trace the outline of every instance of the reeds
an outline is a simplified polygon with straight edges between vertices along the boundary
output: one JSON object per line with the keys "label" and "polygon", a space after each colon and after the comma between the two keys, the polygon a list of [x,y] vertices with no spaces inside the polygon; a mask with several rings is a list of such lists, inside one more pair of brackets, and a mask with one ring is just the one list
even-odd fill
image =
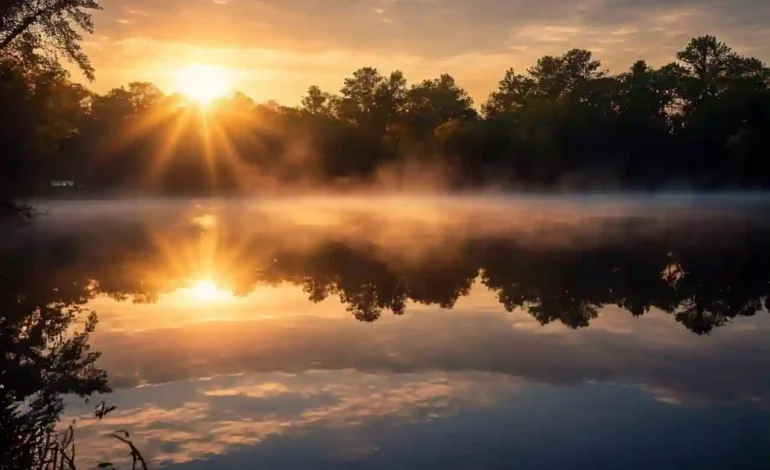
{"label": "reeds", "polygon": [[[40,439],[39,445],[35,445],[32,469],[37,470],[78,470],[76,462],[76,455],[75,420],[67,428],[59,432],[46,432],[39,436],[33,437]],[[109,437],[119,440],[129,447],[132,460],[131,470],[149,470],[146,460],[130,438],[129,432],[125,430],[117,430],[108,434]],[[107,406],[103,400],[95,408],[94,415],[97,420],[103,419],[107,414],[116,409],[114,405]],[[120,470],[114,463],[107,461],[98,463],[97,468],[108,470]]]}

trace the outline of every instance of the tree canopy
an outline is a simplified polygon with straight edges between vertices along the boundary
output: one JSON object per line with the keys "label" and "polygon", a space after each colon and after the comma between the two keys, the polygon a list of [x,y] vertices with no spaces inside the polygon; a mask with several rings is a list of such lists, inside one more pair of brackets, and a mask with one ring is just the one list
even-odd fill
{"label": "tree canopy", "polygon": [[83,51],[80,42],[82,38],[80,31],[92,33],[94,27],[90,11],[102,9],[96,0],[5,0],[0,7],[0,57],[7,58],[13,57],[25,61],[33,60],[36,55],[41,54],[55,60],[62,58],[75,63],[90,81],[94,79],[94,70],[87,56]]}
{"label": "tree canopy", "polygon": [[[676,54],[673,62],[656,68],[639,59],[624,72],[612,75],[590,51],[575,49],[558,56],[545,56],[522,74],[509,68],[486,100],[477,106],[463,87],[449,74],[409,84],[401,71],[385,73],[371,67],[361,68],[345,79],[336,93],[311,85],[297,107],[255,102],[241,92],[216,100],[205,109],[179,94],[165,94],[153,84],[134,82],[98,95],[73,82],[56,64],[4,61],[0,67],[0,99],[6,104],[0,112],[0,137],[6,150],[1,159],[4,199],[33,193],[55,179],[71,179],[90,191],[117,190],[167,193],[224,194],[308,185],[364,184],[382,180],[388,172],[403,175],[407,168],[420,168],[421,177],[440,173],[444,188],[470,188],[488,185],[521,189],[652,189],[684,186],[699,189],[728,188],[760,189],[770,187],[770,71],[760,59],[742,56],[711,35],[695,38]],[[61,10],[61,16],[83,10],[91,4],[81,1]],[[51,1],[51,8],[69,3]],[[39,19],[58,21],[56,15]]]}

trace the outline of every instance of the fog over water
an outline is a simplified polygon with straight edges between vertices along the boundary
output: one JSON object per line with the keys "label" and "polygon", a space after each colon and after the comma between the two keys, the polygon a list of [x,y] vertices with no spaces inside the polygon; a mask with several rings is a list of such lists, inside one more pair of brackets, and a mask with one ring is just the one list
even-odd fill
{"label": "fog over water", "polygon": [[126,428],[154,468],[206,469],[269,466],[300,468],[673,468],[758,468],[770,447],[770,357],[768,299],[770,292],[770,200],[758,194],[682,194],[531,196],[524,195],[319,197],[228,199],[151,199],[44,202],[37,207],[47,212],[28,226],[9,227],[2,242],[0,284],[6,293],[81,305],[98,313],[99,323],[90,340],[115,392],[98,397],[118,407],[102,420],[93,419],[92,405],[67,396],[64,424],[77,417],[78,454],[85,464],[120,460],[126,450],[104,433]]}

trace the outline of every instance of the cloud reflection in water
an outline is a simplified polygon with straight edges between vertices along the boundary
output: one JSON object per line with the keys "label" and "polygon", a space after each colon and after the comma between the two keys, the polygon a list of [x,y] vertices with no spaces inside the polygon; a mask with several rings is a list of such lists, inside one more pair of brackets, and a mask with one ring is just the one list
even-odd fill
{"label": "cloud reflection in water", "polygon": [[[117,222],[112,215],[88,215],[78,222],[70,219],[9,240],[17,245],[7,256],[23,258],[12,281],[82,300],[99,313],[100,324],[91,342],[117,391],[107,398],[119,408],[101,423],[79,422],[79,454],[92,462],[115,455],[115,443],[96,437],[101,432],[125,427],[154,463],[188,468],[252,468],[255,460],[266,466],[289,466],[391,468],[408,462],[450,468],[464,462],[486,468],[558,464],[565,454],[578,463],[631,468],[665,461],[663,441],[705,449],[710,462],[718,463],[737,448],[750,460],[763,444],[762,426],[768,423],[770,345],[766,340],[770,324],[766,308],[769,254],[766,233],[734,213],[729,219],[735,232],[723,231],[727,218],[718,209],[697,220],[685,204],[662,211],[672,217],[646,217],[644,205],[597,204],[582,214],[538,200],[513,209],[492,199],[484,206],[472,201],[423,203],[430,216],[398,208],[380,221],[370,207],[316,202],[289,217],[281,204],[262,206],[236,205],[219,209],[213,225],[194,222],[213,212],[210,207],[182,210],[173,204],[136,214],[125,208]],[[182,295],[192,280],[211,282],[200,286],[208,303]],[[702,462],[703,455],[681,453],[682,463]],[[226,301],[207,294],[228,292]],[[548,449],[557,443],[563,455]]]}

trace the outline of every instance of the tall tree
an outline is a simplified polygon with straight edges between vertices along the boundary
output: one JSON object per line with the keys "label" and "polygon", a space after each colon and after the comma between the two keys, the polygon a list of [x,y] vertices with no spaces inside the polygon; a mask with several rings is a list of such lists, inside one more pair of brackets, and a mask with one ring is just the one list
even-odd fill
{"label": "tall tree", "polygon": [[396,119],[401,113],[406,94],[406,80],[401,71],[394,71],[388,77],[382,76],[376,68],[366,67],[354,72],[352,77],[345,79],[344,84],[340,92],[341,98],[338,111],[341,118],[351,121],[377,135],[382,135],[388,123]]}
{"label": "tall tree", "polygon": [[301,100],[301,108],[305,111],[311,114],[331,114],[336,103],[337,98],[329,93],[322,91],[318,86],[314,85],[309,87],[307,94]]}
{"label": "tall tree", "polygon": [[488,99],[482,106],[482,110],[485,116],[492,118],[499,117],[525,104],[526,100],[531,97],[537,83],[530,77],[515,73],[515,69],[511,68],[505,72],[504,78],[499,81],[498,89],[491,94]]}
{"label": "tall tree", "polygon": [[594,59],[590,51],[577,49],[573,49],[558,57],[546,56],[538,60],[537,64],[527,71],[536,84],[536,94],[542,98],[551,99],[557,98],[576,89],[582,83],[604,77],[608,72],[601,70],[601,62]]}
{"label": "tall tree", "polygon": [[473,101],[465,90],[458,86],[454,78],[446,73],[437,78],[432,80],[425,80],[418,84],[413,85],[407,92],[404,112],[407,123],[415,131],[419,137],[424,137],[432,132],[442,124],[452,120],[472,120],[478,115],[473,108]]}
{"label": "tall tree", "polygon": [[62,57],[75,63],[90,81],[94,79],[94,69],[80,44],[82,37],[78,30],[93,33],[93,25],[91,11],[102,9],[96,0],[5,0],[0,7],[0,53],[7,56],[15,56],[26,60],[38,51],[55,59]]}

